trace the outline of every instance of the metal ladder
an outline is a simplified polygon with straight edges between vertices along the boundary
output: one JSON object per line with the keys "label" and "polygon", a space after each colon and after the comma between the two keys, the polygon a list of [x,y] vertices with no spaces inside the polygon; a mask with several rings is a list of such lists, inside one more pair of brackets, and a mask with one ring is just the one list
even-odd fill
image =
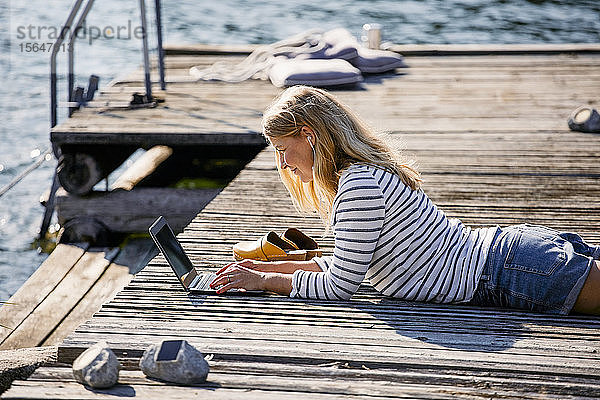
{"label": "metal ladder", "polygon": [[[98,77],[91,75],[85,99],[82,97],[84,93],[77,93],[77,99],[74,95],[74,46],[78,31],[82,26],[94,3],[94,0],[88,0],[80,14],[80,11],[84,0],[76,0],[58,37],[54,43],[50,59],[50,130],[57,125],[58,114],[57,87],[57,74],[56,70],[57,56],[68,32],[70,32],[67,49],[68,57],[68,86],[67,90],[68,96],[69,118],[75,109],[80,106],[81,102],[91,100],[98,83]],[[152,104],[152,95],[148,41],[148,33],[146,21],[146,7],[145,0],[139,0],[141,24],[143,30],[142,47],[144,67],[145,87],[146,92],[141,101],[147,104]],[[164,51],[162,45],[161,0],[155,0],[155,14],[157,30],[157,41],[159,76],[161,90],[165,90],[166,86],[164,74]],[[54,208],[55,196],[59,185],[57,173],[55,168],[50,194],[47,201],[38,239],[42,239],[48,229]],[[59,159],[58,149],[53,147],[55,157]],[[79,13],[79,17],[74,27],[73,22]]]}

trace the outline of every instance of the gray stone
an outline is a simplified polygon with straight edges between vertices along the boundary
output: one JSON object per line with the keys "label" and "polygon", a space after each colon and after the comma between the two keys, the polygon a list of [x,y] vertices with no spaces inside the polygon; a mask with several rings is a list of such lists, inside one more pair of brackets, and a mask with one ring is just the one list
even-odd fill
{"label": "gray stone", "polygon": [[151,345],[144,353],[140,361],[139,365],[144,374],[149,377],[169,382],[186,385],[204,383],[206,380],[210,368],[202,353],[192,346],[186,341],[182,339],[182,345],[178,353],[172,357],[173,359],[164,361],[156,360],[164,341],[157,345]]}
{"label": "gray stone", "polygon": [[85,350],[73,363],[73,373],[76,380],[81,383],[89,386],[93,388],[107,388],[116,384],[118,380],[119,370],[121,366],[114,352],[109,348],[105,342],[100,342]]}

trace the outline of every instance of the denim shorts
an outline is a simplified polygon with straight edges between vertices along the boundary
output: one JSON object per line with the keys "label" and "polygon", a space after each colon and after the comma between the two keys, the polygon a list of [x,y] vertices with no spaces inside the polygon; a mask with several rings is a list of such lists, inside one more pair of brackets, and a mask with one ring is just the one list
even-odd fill
{"label": "denim shorts", "polygon": [[586,280],[594,260],[600,259],[600,246],[588,245],[578,234],[561,232],[542,226],[524,224],[497,229],[478,286],[470,303],[474,305],[517,308],[553,314],[567,314],[571,311]]}

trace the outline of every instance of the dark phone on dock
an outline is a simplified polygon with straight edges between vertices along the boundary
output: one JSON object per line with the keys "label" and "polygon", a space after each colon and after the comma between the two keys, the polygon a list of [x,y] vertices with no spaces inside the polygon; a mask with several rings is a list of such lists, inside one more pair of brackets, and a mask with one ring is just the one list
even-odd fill
{"label": "dark phone on dock", "polygon": [[156,357],[156,361],[173,361],[177,359],[177,356],[182,346],[183,342],[182,340],[170,340],[162,342],[161,347]]}

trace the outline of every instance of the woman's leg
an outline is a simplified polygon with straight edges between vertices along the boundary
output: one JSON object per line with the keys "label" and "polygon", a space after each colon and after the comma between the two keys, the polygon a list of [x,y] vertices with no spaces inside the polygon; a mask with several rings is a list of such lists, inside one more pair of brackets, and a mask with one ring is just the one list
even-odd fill
{"label": "woman's leg", "polygon": [[580,293],[572,310],[575,312],[589,314],[600,315],[600,261],[595,261],[591,268],[588,276]]}

